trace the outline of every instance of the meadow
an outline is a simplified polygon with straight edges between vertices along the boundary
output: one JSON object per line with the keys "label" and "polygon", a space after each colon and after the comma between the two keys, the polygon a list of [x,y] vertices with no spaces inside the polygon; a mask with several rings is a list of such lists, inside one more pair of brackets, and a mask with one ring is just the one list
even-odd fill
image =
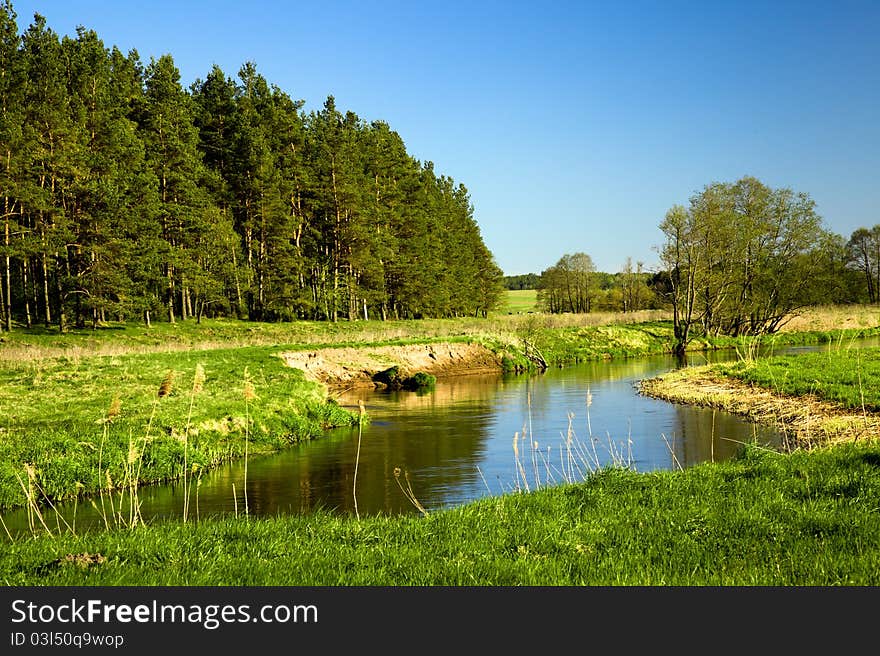
{"label": "meadow", "polygon": [[537,311],[537,290],[531,289],[525,289],[521,290],[505,290],[504,305],[502,310],[508,313],[525,313]]}

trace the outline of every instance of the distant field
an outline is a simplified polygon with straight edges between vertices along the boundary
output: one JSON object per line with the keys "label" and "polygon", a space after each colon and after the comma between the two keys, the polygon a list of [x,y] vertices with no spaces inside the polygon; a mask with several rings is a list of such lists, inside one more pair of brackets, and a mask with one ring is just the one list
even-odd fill
{"label": "distant field", "polygon": [[532,311],[536,310],[537,290],[530,290],[506,290],[506,302],[502,311],[509,313],[520,313]]}

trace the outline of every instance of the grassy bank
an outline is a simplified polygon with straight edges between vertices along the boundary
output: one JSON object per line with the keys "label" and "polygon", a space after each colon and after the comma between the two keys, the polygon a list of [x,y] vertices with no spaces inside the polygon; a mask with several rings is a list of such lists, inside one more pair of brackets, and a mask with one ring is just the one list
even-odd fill
{"label": "grassy bank", "polygon": [[[138,323],[108,324],[98,329],[75,329],[60,335],[56,330],[37,327],[0,334],[0,362],[27,362],[62,357],[75,361],[81,358],[226,349],[253,346],[321,347],[360,346],[458,338],[522,347],[524,339],[536,345],[553,364],[618,357],[632,357],[669,352],[674,342],[669,311],[645,310],[640,312],[550,315],[543,313],[519,314],[495,314],[486,319],[469,317],[407,321],[363,321],[268,323],[238,321],[229,319],[205,319],[201,322],[154,323],[149,329]],[[880,333],[880,316],[875,308],[857,306],[846,308],[819,308],[805,312],[775,335],[762,339],[764,343],[780,345],[816,343]],[[694,351],[722,348],[748,348],[749,339],[722,337],[694,338],[689,347]]]}
{"label": "grassy bank", "polygon": [[640,383],[641,393],[676,402],[713,407],[744,416],[754,421],[775,425],[799,446],[874,438],[880,435],[880,348],[849,349],[831,346],[821,352],[761,358],[746,358],[736,362],[680,369]]}
{"label": "grassy bank", "polygon": [[[520,329],[520,337],[527,339],[538,348],[551,365],[561,365],[594,360],[637,357],[671,353],[675,341],[670,321],[646,321],[641,323],[591,326],[576,326],[558,325],[553,317],[535,320],[532,327]],[[696,337],[690,341],[687,350],[693,352],[734,349],[749,357],[759,353],[765,355],[785,346],[843,343],[856,339],[880,335],[880,327],[873,326],[861,328],[827,329],[782,332],[757,338],[720,336]]]}
{"label": "grassy bank", "polygon": [[6,585],[732,585],[879,585],[880,579],[880,447],[874,442],[782,454],[750,447],[740,459],[672,472],[640,473],[620,469],[602,470],[582,483],[490,499],[426,516],[347,518],[322,513],[263,520],[228,519],[150,526],[77,537],[29,538],[5,544],[0,552],[0,579]]}
{"label": "grassy bank", "polygon": [[314,437],[329,427],[353,422],[357,419],[327,398],[324,386],[306,380],[301,372],[286,366],[271,347],[243,348],[80,358],[58,358],[0,362],[0,508],[25,504],[29,487],[40,496],[58,499],[118,486],[171,479],[244,455],[274,451],[297,441]]}
{"label": "grassy bank", "polygon": [[230,319],[205,319],[201,321],[155,322],[148,329],[141,323],[109,323],[94,330],[90,328],[72,329],[60,335],[55,328],[18,328],[10,333],[0,333],[0,361],[28,361],[39,359],[62,357],[73,359],[98,355],[113,355],[142,354],[252,346],[297,345],[318,348],[328,346],[352,346],[428,339],[469,338],[516,339],[526,323],[536,319],[548,327],[576,327],[641,323],[648,320],[668,319],[670,313],[663,311],[646,311],[635,313],[598,313],[562,316],[493,314],[488,318],[462,317],[450,319],[342,321],[336,322],[300,321],[285,323],[268,323],[241,321]]}
{"label": "grassy bank", "polygon": [[839,404],[845,408],[875,412],[880,410],[880,348],[851,349],[843,348],[830,348],[823,352],[807,353],[719,365],[715,369],[720,374],[785,395],[794,396],[812,396]]}

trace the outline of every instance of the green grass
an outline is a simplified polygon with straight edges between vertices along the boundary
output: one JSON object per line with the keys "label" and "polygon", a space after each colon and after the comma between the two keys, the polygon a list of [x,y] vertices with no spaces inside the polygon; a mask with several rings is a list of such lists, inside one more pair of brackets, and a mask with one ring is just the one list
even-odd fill
{"label": "green grass", "polygon": [[[273,347],[245,347],[241,348],[80,358],[56,358],[25,362],[0,362],[0,508],[24,504],[26,499],[18,478],[25,477],[25,464],[35,467],[38,482],[49,498],[58,499],[96,491],[129,478],[127,468],[136,465],[139,482],[170,480],[242,455],[274,451],[298,441],[319,436],[326,427],[354,422],[352,415],[328,399],[324,386],[306,380],[301,372],[285,365]],[[204,380],[194,387],[197,370],[204,373]],[[245,387],[250,386],[256,398],[245,399]]]}
{"label": "green grass", "polygon": [[537,307],[537,290],[506,290],[505,295],[505,304],[501,311],[509,313],[524,313],[536,311]]}
{"label": "green grass", "polygon": [[782,394],[794,396],[813,394],[820,398],[838,403],[849,409],[880,411],[880,348],[849,349],[843,348],[830,348],[822,352],[809,353],[752,360],[745,360],[730,364],[716,365],[716,370],[724,375],[766,388]]}
{"label": "green grass", "polygon": [[666,322],[627,325],[547,328],[539,330],[534,341],[550,364],[563,364],[619,357],[636,357],[669,352],[672,344],[672,327]]}
{"label": "green grass", "polygon": [[[554,327],[551,321],[548,326],[541,326],[537,321],[532,340],[551,364],[564,364],[595,360],[638,357],[671,353],[674,343],[673,328],[671,321],[650,321],[638,323],[591,326],[572,326]],[[841,343],[858,338],[880,335],[880,327],[860,329],[804,331],[797,333],[781,333],[758,338],[746,337],[733,338],[725,336],[695,337],[688,345],[688,352],[737,349],[746,354],[757,350],[762,354],[772,353],[773,349],[796,345],[808,345]]]}
{"label": "green grass", "polygon": [[479,333],[488,324],[485,320],[473,318],[414,321],[342,321],[336,322],[300,321],[283,323],[250,322],[231,319],[203,319],[200,324],[194,321],[156,322],[148,329],[141,323],[112,323],[97,329],[73,329],[62,335],[53,328],[47,329],[39,326],[0,334],[0,360],[30,360],[51,357],[87,357],[93,355],[113,355],[227,348],[246,346],[307,345],[312,347],[358,345]]}
{"label": "green grass", "polygon": [[[318,348],[333,346],[362,346],[376,344],[398,344],[447,339],[479,340],[492,344],[520,344],[523,333],[531,335],[548,358],[560,363],[615,357],[630,357],[669,352],[673,344],[671,320],[656,320],[663,311],[646,311],[639,313],[598,313],[575,315],[521,314],[494,313],[488,319],[469,317],[407,321],[363,321],[267,323],[239,321],[231,319],[204,319],[199,325],[193,321],[157,322],[149,329],[138,323],[110,324],[98,329],[74,329],[60,336],[56,330],[37,327],[0,334],[0,362],[27,362],[63,357],[73,361],[95,355],[111,356],[223,349],[250,346],[279,346]],[[762,341],[778,345],[819,343],[880,333],[878,326],[862,326],[843,330],[824,328],[806,331],[778,333]],[[748,348],[748,339],[723,337],[697,338],[690,345],[691,350],[726,348]],[[522,290],[524,297],[535,290]]]}
{"label": "green grass", "polygon": [[421,516],[353,518],[324,513],[260,520],[230,519],[164,524],[78,536],[24,538],[4,544],[0,554],[0,580],[6,585],[324,585],[328,586],[425,585],[737,585],[880,585],[880,446],[862,443],[786,455],[751,447],[738,459],[671,472],[640,473],[619,469],[602,470],[581,483],[479,501],[463,507]]}

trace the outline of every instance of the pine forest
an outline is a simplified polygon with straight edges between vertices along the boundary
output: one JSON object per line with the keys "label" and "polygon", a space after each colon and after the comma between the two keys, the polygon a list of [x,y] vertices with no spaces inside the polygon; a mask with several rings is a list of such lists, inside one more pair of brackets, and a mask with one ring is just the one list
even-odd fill
{"label": "pine forest", "polygon": [[401,136],[382,120],[366,121],[353,112],[340,110],[330,95],[318,111],[305,112],[305,104],[262,77],[253,61],[244,63],[233,78],[217,66],[186,88],[170,53],[143,63],[136,49],[126,53],[105,44],[94,31],[80,27],[75,38],[57,36],[38,13],[22,32],[9,1],[0,6],[0,296],[0,329],[41,324],[63,330],[121,320],[168,321],[224,316],[263,321],[418,318],[485,315],[502,297],[502,272],[482,239],[467,187],[409,155]]}

